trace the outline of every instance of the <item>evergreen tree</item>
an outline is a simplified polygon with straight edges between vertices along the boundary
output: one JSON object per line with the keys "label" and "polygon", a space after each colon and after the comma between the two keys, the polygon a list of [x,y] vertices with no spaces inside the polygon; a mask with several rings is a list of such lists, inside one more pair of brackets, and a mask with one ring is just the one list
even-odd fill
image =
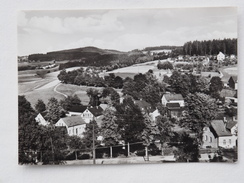
{"label": "evergreen tree", "polygon": [[100,133],[103,138],[103,144],[104,142],[106,146],[109,146],[117,144],[121,138],[121,135],[119,134],[118,123],[117,125],[116,120],[115,111],[110,108],[107,108],[104,112],[104,118],[103,116],[102,121]]}
{"label": "evergreen tree", "polygon": [[47,104],[47,112],[46,117],[47,121],[49,121],[51,125],[54,125],[59,119],[65,115],[64,112],[64,110],[60,105],[57,99],[53,97],[51,98],[50,98]]}
{"label": "evergreen tree", "polygon": [[35,106],[35,110],[39,113],[41,113],[45,111],[46,110],[46,106],[44,102],[42,101],[44,100],[39,99],[38,100]]}

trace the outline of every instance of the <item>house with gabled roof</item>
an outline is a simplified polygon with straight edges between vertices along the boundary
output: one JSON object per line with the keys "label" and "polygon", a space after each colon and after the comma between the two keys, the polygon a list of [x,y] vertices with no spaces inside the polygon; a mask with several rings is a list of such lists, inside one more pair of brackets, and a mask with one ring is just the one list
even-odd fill
{"label": "house with gabled roof", "polygon": [[45,118],[45,117],[47,113],[48,112],[41,112],[43,113],[38,113],[38,114],[35,118],[36,122],[40,125],[46,126],[50,124],[49,123]]}
{"label": "house with gabled roof", "polygon": [[180,107],[184,107],[185,106],[183,96],[180,94],[179,94],[168,93],[164,94],[161,100],[164,107],[165,105],[165,108],[167,104],[170,103],[179,103]]}
{"label": "house with gabled roof", "polygon": [[73,107],[72,105],[68,111],[68,112],[67,116],[71,116],[82,115],[82,113],[86,110],[88,106],[76,105],[73,105]]}
{"label": "house with gabled roof", "polygon": [[228,81],[228,85],[229,87],[234,89],[235,90],[239,89],[238,88],[238,80],[237,76],[231,76]]}
{"label": "house with gabled roof", "polygon": [[57,127],[66,127],[68,135],[73,136],[71,135],[76,135],[82,137],[83,135],[84,130],[85,132],[86,123],[82,118],[81,116],[67,116],[69,117],[60,118],[58,122],[54,125]]}
{"label": "house with gabled roof", "polygon": [[90,107],[89,107],[83,112],[81,116],[85,121],[87,123],[88,123],[93,120],[95,120],[100,116],[102,115],[104,110],[99,106],[92,106]]}
{"label": "house with gabled roof", "polygon": [[140,108],[143,113],[149,113],[153,111],[151,104],[150,104],[147,102],[141,99],[142,100],[135,100],[134,103]]}
{"label": "house with gabled roof", "polygon": [[217,58],[218,62],[223,61],[225,59],[225,55],[221,52],[219,52],[219,55],[218,53]]}
{"label": "house with gabled roof", "polygon": [[155,121],[157,117],[161,115],[158,109],[155,110],[150,113],[149,114],[149,115],[153,121]]}
{"label": "house with gabled roof", "polygon": [[182,115],[183,107],[182,108],[178,102],[174,103],[173,102],[171,103],[167,103],[166,106],[168,113],[170,116],[171,117],[180,117]]}
{"label": "house with gabled roof", "polygon": [[[237,144],[237,135],[234,134],[234,128],[233,127],[236,125],[227,124],[232,122],[225,122],[222,120],[213,120],[210,125],[209,127],[204,127],[203,132],[203,142],[202,147],[205,148],[219,148],[219,147],[228,149],[231,148],[235,148]],[[232,128],[233,128],[233,130],[231,130]]]}

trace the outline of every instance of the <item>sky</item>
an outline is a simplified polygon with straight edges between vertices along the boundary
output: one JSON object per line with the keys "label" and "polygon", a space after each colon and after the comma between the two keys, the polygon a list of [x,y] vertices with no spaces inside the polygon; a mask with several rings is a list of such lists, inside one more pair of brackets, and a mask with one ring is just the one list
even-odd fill
{"label": "sky", "polygon": [[230,38],[237,38],[237,9],[233,7],[223,7],[219,8],[186,8],[164,9],[145,9],[89,10],[54,10],[32,11],[18,11],[18,56],[22,56],[37,53],[41,53],[88,46],[93,46],[104,49],[113,49],[123,51],[129,51],[135,49],[142,49],[146,47],[152,46],[169,45],[182,46],[185,42],[197,40],[206,40]]}

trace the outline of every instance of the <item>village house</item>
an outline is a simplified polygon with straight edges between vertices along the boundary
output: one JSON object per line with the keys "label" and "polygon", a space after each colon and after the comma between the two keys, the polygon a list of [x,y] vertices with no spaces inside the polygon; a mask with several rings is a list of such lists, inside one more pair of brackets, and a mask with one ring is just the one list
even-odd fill
{"label": "village house", "polygon": [[238,89],[238,83],[237,76],[231,76],[228,81],[228,86],[233,89],[236,90]]}
{"label": "village house", "polygon": [[179,55],[178,58],[179,62],[180,61],[184,60],[184,56],[183,55]]}
{"label": "village house", "polygon": [[149,113],[149,115],[154,122],[158,116],[160,116],[159,110],[157,109],[153,111],[154,112]]}
{"label": "village house", "polygon": [[38,113],[38,114],[35,118],[36,122],[40,125],[46,126],[49,125],[49,122],[44,118],[47,113],[45,112],[41,112],[43,113]]}
{"label": "village house", "polygon": [[83,135],[84,130],[85,132],[86,122],[80,117],[82,116],[70,116],[62,118],[54,125],[57,127],[66,127],[68,135],[73,136],[71,135],[76,135],[82,137]]}
{"label": "village house", "polygon": [[152,112],[152,109],[151,104],[150,104],[147,102],[141,99],[142,100],[135,100],[134,103],[140,108],[143,113],[148,113]]}
{"label": "village house", "polygon": [[217,54],[217,61],[219,62],[223,62],[225,58],[225,56],[222,52],[219,52],[218,56]]}
{"label": "village house", "polygon": [[165,108],[167,104],[170,103],[179,103],[180,107],[184,107],[185,106],[183,96],[181,94],[177,94],[168,93],[164,94],[161,100],[162,103]]}
{"label": "village house", "polygon": [[229,122],[221,120],[213,120],[211,123],[210,127],[204,127],[203,136],[203,141],[202,148],[217,148],[221,147],[226,149],[235,148],[237,145],[237,122],[235,121],[236,122],[233,121]]}
{"label": "village house", "polygon": [[99,106],[94,106],[96,107],[90,107],[85,110],[82,114],[81,116],[84,120],[87,124],[88,123],[93,120],[95,120],[100,116],[101,116],[104,110]]}
{"label": "village house", "polygon": [[182,108],[178,102],[174,103],[167,103],[166,106],[169,116],[172,117],[176,118],[181,116],[182,115],[183,107]]}

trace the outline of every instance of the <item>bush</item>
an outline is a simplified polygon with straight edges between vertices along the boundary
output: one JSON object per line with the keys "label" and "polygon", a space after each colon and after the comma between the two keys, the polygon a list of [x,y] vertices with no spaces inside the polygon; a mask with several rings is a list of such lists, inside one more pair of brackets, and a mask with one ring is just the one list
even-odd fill
{"label": "bush", "polygon": [[139,150],[134,153],[138,156],[145,156],[145,150]]}
{"label": "bush", "polygon": [[160,69],[166,69],[164,70],[169,69],[173,69],[173,66],[170,62],[166,61],[168,62],[159,63],[161,62],[158,63],[157,68]]}
{"label": "bush", "polygon": [[89,159],[91,158],[90,154],[85,154],[87,153],[80,155],[78,155],[78,159],[80,160]]}

